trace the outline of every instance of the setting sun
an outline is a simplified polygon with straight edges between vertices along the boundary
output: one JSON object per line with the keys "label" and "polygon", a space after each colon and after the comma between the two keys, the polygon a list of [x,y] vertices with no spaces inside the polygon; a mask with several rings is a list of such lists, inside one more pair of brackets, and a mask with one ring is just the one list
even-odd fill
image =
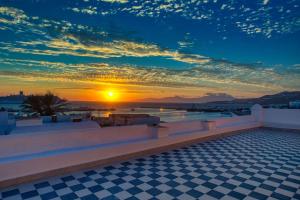
{"label": "setting sun", "polygon": [[113,101],[117,100],[117,93],[116,92],[112,90],[108,90],[107,92],[106,90],[104,94],[107,101]]}
{"label": "setting sun", "polygon": [[108,91],[107,94],[109,97],[113,97],[114,96],[114,92],[110,91]]}

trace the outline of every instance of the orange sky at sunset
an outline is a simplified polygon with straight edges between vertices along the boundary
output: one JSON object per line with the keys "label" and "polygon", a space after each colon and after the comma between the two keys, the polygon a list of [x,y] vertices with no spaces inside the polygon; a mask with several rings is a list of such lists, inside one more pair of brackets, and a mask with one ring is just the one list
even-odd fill
{"label": "orange sky at sunset", "polygon": [[[129,85],[125,83],[120,84],[102,83],[90,83],[74,81],[61,81],[53,80],[55,81],[46,80],[48,81],[38,80],[24,80],[20,79],[17,81],[12,78],[1,78],[0,83],[0,95],[17,94],[21,90],[23,90],[25,94],[29,94],[44,93],[48,90],[63,98],[76,101],[90,101],[113,102],[122,102],[143,101],[143,99],[152,98],[160,98],[178,96],[178,95],[186,97],[197,97],[204,96],[207,92],[215,93],[224,92],[217,90],[210,90],[206,88],[184,88],[184,91],[181,87],[173,88],[153,86],[149,86]],[[237,97],[239,97],[239,90],[232,94]],[[5,81],[10,82],[10,86],[8,88],[4,83]],[[242,97],[250,97],[254,95],[250,93]],[[109,92],[113,92],[113,96],[108,95]]]}

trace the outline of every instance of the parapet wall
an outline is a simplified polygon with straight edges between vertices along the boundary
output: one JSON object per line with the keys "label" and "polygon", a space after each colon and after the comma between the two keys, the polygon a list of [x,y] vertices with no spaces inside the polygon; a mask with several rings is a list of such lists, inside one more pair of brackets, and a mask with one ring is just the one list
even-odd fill
{"label": "parapet wall", "polygon": [[146,155],[149,155],[191,144],[222,137],[237,131],[265,126],[279,128],[289,128],[300,129],[300,110],[264,109],[260,106],[255,106],[252,110],[252,115],[218,119],[210,121],[202,121],[198,120],[183,122],[162,123],[160,126],[149,126],[143,125],[116,127],[83,129],[79,130],[63,129],[58,132],[23,134],[16,135],[0,136],[0,188],[51,176],[88,168],[95,166],[103,166]]}
{"label": "parapet wall", "polygon": [[257,121],[261,122],[262,126],[266,127],[279,128],[292,129],[296,129],[300,130],[300,109],[275,109],[271,108],[265,109],[263,108],[259,105],[255,105],[252,109],[252,116],[254,116],[255,117]]}
{"label": "parapet wall", "polygon": [[264,116],[263,125],[267,127],[287,128],[288,129],[300,129],[300,109],[264,109]]}

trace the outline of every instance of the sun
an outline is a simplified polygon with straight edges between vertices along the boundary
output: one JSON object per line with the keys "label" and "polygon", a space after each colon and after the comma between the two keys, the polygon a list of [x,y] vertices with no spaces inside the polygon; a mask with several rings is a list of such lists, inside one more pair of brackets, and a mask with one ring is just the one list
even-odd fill
{"label": "sun", "polygon": [[104,92],[105,96],[105,97],[107,101],[116,101],[117,99],[117,93],[115,91],[111,90],[108,90]]}
{"label": "sun", "polygon": [[114,92],[112,91],[108,91],[107,94],[108,97],[113,97],[114,96]]}

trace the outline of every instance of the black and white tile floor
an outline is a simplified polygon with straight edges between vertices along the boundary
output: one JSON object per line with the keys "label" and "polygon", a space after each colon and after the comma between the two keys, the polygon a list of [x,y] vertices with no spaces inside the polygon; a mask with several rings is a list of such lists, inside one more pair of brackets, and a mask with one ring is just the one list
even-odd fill
{"label": "black and white tile floor", "polygon": [[117,165],[80,172],[5,189],[0,191],[0,198],[5,200],[32,199],[61,199],[65,200],[80,199],[84,200],[105,199],[139,199],[143,200],[152,199],[181,199],[185,200],[194,199],[281,199],[300,199],[300,133],[295,132],[264,129],[257,129],[244,132],[240,134],[179,149],[122,163]]}

